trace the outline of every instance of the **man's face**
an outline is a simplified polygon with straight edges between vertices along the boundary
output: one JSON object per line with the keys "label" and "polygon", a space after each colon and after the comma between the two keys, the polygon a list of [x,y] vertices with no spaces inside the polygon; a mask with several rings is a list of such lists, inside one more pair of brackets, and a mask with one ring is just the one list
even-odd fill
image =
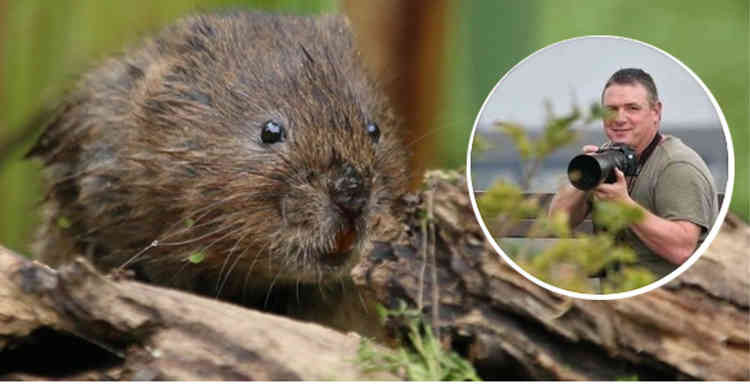
{"label": "man's face", "polygon": [[603,97],[603,105],[608,114],[604,121],[605,134],[612,142],[628,144],[634,148],[639,155],[648,145],[658,129],[661,118],[661,103],[657,102],[652,105],[649,101],[647,88],[638,83],[633,84],[612,84],[605,91]]}

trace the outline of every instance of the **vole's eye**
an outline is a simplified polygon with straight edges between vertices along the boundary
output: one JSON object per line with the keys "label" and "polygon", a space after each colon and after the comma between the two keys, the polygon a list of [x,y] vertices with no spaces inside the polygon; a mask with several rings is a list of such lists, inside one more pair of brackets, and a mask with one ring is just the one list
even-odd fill
{"label": "vole's eye", "polygon": [[369,136],[370,136],[374,143],[378,143],[381,134],[379,128],[376,124],[371,122],[367,124],[366,129],[367,132]]}
{"label": "vole's eye", "polygon": [[284,127],[280,124],[270,120],[263,124],[261,135],[261,139],[263,143],[267,144],[271,144],[285,141],[286,137],[286,132]]}

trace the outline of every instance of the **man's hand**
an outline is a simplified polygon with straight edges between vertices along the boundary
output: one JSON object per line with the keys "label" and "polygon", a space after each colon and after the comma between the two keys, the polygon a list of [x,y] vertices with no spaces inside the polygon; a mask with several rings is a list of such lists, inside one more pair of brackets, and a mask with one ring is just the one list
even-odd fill
{"label": "man's hand", "polygon": [[[548,214],[551,215],[557,213],[566,213],[569,218],[569,225],[573,228],[583,221],[591,208],[587,198],[588,193],[577,189],[567,181],[558,191],[553,198],[548,209]],[[583,154],[591,154],[597,151],[598,147],[594,145],[586,145],[582,147]]]}
{"label": "man's hand", "polygon": [[563,213],[567,214],[568,218],[568,223],[571,228],[574,228],[581,223],[589,212],[591,207],[587,199],[587,193],[579,190],[567,182],[566,184],[560,187],[550,203],[548,210],[548,215]]}
{"label": "man's hand", "polygon": [[602,183],[594,189],[594,194],[596,198],[601,200],[625,203],[630,205],[633,202],[629,196],[627,182],[623,172],[616,168],[614,170],[617,178],[616,182],[611,184],[607,183]]}
{"label": "man's hand", "polygon": [[585,154],[590,154],[595,153],[598,149],[598,147],[594,145],[584,145],[582,148],[582,152]]}
{"label": "man's hand", "polygon": [[[688,259],[695,249],[702,229],[692,222],[681,220],[671,221],[657,216],[641,206],[644,213],[643,220],[630,226],[631,230],[639,237],[647,247],[663,258],[676,265],[680,265]],[[602,183],[594,189],[594,194],[597,199],[619,202],[640,207],[628,194],[627,183],[625,176],[619,169],[614,169],[618,180],[613,184]]]}

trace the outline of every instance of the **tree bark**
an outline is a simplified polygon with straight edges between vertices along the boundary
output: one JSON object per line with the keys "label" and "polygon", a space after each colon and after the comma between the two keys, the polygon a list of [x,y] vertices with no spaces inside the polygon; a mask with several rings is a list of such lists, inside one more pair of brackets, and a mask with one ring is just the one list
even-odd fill
{"label": "tree bark", "polygon": [[[463,176],[442,176],[430,177],[428,189],[415,204],[407,221],[408,230],[385,236],[368,258],[354,272],[356,283],[372,290],[380,302],[390,304],[399,298],[414,306],[424,303],[424,313],[441,332],[444,343],[469,356],[484,379],[525,378],[560,380],[611,380],[623,378],[741,380],[750,380],[750,319],[748,309],[750,289],[748,248],[750,244],[750,229],[738,220],[730,218],[708,250],[691,268],[665,286],[632,298],[606,301],[579,300],[559,295],[535,285],[507,265],[485,240],[471,208]],[[425,211],[434,225],[434,240],[424,241]],[[435,280],[422,270],[433,256],[437,267]],[[434,256],[424,250],[426,242],[428,250],[434,247]]]}

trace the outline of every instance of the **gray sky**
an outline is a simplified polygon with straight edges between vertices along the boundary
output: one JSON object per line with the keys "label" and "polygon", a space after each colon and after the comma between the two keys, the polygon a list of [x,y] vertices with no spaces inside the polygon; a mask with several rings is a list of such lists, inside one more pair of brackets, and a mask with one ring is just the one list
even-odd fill
{"label": "gray sky", "polygon": [[[530,130],[543,126],[546,115],[543,102],[548,99],[552,104],[554,113],[558,116],[570,112],[572,105],[578,105],[585,111],[592,102],[599,101],[602,87],[611,74],[621,68],[632,67],[640,68],[651,74],[656,84],[663,107],[662,125],[697,125],[721,129],[718,117],[708,97],[701,86],[685,68],[659,50],[632,40],[614,37],[596,36],[565,41],[538,51],[513,68],[494,90],[483,110],[477,128],[483,132],[493,121],[500,120],[518,123]],[[599,122],[588,127],[602,129]]]}
{"label": "gray sky", "polygon": [[[663,106],[662,125],[664,133],[677,136],[696,151],[707,163],[722,193],[728,176],[727,147],[719,117],[709,97],[701,85],[684,66],[656,48],[625,38],[598,36],[592,36],[560,42],[536,52],[514,67],[496,86],[482,110],[476,130],[486,132],[496,120],[518,123],[530,131],[542,128],[546,120],[545,100],[551,101],[555,117],[569,113],[574,104],[586,111],[593,102],[599,102],[602,88],[611,74],[622,68],[637,67],[651,74],[656,84]],[[508,151],[509,141],[472,161],[472,180],[476,188],[486,188],[498,177],[517,181],[521,174],[521,161],[508,163],[508,159],[516,155],[514,151]],[[556,190],[558,179],[564,178],[567,161],[575,155],[583,144],[598,144],[602,142],[576,142],[558,150],[555,154],[546,159],[539,173],[532,182],[531,190],[549,192]],[[573,129],[591,130],[594,135],[602,132],[601,120],[584,127],[580,122]]]}

